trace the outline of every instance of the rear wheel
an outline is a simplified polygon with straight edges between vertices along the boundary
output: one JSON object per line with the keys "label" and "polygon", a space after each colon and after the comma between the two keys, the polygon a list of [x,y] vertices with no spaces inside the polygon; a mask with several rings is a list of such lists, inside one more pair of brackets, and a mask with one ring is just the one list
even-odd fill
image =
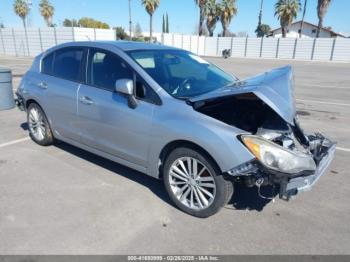
{"label": "rear wheel", "polygon": [[38,144],[43,146],[47,146],[52,144],[54,139],[47,119],[43,111],[39,105],[35,103],[31,103],[28,108],[27,111],[27,121],[29,129],[29,133],[32,140]]}
{"label": "rear wheel", "polygon": [[194,216],[203,218],[208,217],[218,212],[230,199],[233,193],[233,186],[232,182],[225,180],[215,162],[205,154],[198,150],[184,147],[178,148],[171,152],[167,158],[164,165],[163,176],[166,189],[170,197],[177,207],[185,212]]}

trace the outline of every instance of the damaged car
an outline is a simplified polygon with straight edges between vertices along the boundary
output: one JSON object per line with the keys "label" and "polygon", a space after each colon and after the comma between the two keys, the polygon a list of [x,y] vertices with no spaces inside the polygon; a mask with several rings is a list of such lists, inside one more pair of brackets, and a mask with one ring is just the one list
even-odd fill
{"label": "damaged car", "polygon": [[54,47],[36,57],[30,69],[24,76],[17,91],[17,106],[26,111],[30,137],[40,145],[46,146],[60,140],[162,180],[171,200],[182,211],[197,217],[207,217],[216,213],[231,199],[236,181],[250,187],[256,186],[261,197],[275,197],[262,195],[259,188],[272,185],[281,199],[288,200],[303,191],[309,190],[326,171],[334,156],[335,143],[319,133],[306,134],[301,127],[296,114],[292,68],[288,66],[280,68],[243,80],[225,72],[213,64],[190,52],[165,46],[140,43],[111,41],[107,42],[84,42],[68,43]]}

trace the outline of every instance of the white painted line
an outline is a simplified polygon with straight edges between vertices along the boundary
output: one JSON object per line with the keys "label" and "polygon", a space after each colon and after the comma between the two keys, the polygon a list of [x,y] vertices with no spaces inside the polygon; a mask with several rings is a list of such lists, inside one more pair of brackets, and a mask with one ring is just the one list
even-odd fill
{"label": "white painted line", "polygon": [[326,104],[330,105],[345,106],[349,106],[350,108],[350,104],[343,103],[329,102],[314,100],[309,100],[299,99],[295,99],[300,102],[313,103]]}
{"label": "white painted line", "polygon": [[23,142],[31,139],[28,137],[24,137],[26,138],[23,138],[15,140],[1,144],[0,143],[0,148],[6,147],[12,145]]}
{"label": "white painted line", "polygon": [[337,150],[346,152],[350,152],[350,149],[346,148],[338,147],[336,147]]}
{"label": "white painted line", "polygon": [[310,84],[304,83],[306,84],[300,83],[295,86],[311,87],[318,88],[323,88],[340,89],[350,89],[350,86],[336,86],[326,85]]}

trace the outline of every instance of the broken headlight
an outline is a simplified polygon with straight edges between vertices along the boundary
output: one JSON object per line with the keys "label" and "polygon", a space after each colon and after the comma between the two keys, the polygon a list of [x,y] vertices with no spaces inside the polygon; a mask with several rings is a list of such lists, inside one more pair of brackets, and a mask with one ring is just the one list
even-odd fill
{"label": "broken headlight", "polygon": [[314,171],[316,168],[316,166],[312,156],[304,153],[292,151],[288,149],[278,145],[270,141],[258,136],[250,135],[242,135],[241,138],[244,144],[250,151],[262,164],[268,168],[279,171],[285,173],[298,173],[302,171]]}

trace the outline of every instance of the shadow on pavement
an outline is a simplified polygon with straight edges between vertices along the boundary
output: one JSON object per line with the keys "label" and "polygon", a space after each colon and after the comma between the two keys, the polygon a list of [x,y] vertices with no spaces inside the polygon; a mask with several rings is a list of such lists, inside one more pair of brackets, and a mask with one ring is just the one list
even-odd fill
{"label": "shadow on pavement", "polygon": [[134,170],[127,167],[114,162],[86,151],[63,142],[58,142],[55,146],[60,149],[97,165],[103,168],[115,173],[116,175],[120,175],[131,180],[140,184],[146,187],[161,199],[167,203],[171,205],[172,204],[163,186],[162,181],[152,177],[146,175]]}
{"label": "shadow on pavement", "polygon": [[[231,200],[228,205],[233,207],[238,210],[251,210],[262,211],[266,205],[272,201],[271,199],[266,199],[262,198],[258,195],[258,191],[257,187],[247,187],[241,183],[235,183],[234,188],[234,193]],[[261,188],[261,194],[268,197],[272,196],[273,190],[272,186],[265,186]],[[276,196],[278,193],[277,189],[273,195]]]}
{"label": "shadow on pavement", "polygon": [[[58,148],[85,160],[95,164],[103,168],[113,172],[117,175],[120,175],[148,188],[158,197],[170,205],[174,206],[172,203],[165,190],[162,181],[146,175],[132,169],[86,151],[63,142],[59,142],[54,145]],[[251,210],[262,211],[263,209],[271,200],[260,198],[256,187],[249,188],[239,183],[235,183],[234,193],[231,200],[229,202],[228,206],[233,206],[233,209],[242,210]],[[267,196],[270,196],[272,191],[271,187],[262,187],[262,193]]]}

